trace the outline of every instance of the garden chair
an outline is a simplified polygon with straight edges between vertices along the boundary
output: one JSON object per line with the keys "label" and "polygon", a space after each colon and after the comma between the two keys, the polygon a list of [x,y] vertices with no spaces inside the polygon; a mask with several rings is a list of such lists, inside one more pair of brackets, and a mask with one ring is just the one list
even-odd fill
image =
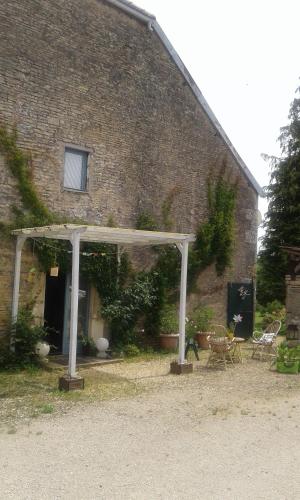
{"label": "garden chair", "polygon": [[276,357],[277,350],[276,343],[276,339],[277,335],[280,330],[281,326],[281,321],[275,319],[263,332],[255,331],[253,332],[252,341],[253,350],[252,355],[252,359],[258,356],[261,361],[265,355],[272,357]]}
{"label": "garden chair", "polygon": [[221,325],[211,325],[212,330],[216,333],[213,335],[208,337],[208,340],[210,351],[206,366],[213,366],[217,364],[221,364],[226,369],[227,360],[234,365],[232,354],[232,350],[234,346],[232,342],[228,339],[227,334],[226,328]]}

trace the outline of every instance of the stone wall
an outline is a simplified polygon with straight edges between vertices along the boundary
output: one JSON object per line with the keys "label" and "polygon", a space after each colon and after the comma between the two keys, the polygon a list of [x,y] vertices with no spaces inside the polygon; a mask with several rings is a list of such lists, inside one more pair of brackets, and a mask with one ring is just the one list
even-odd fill
{"label": "stone wall", "polygon": [[300,275],[296,275],[293,280],[290,275],[286,275],[286,323],[287,331],[286,336],[289,341],[297,341],[296,343],[300,344]]}
{"label": "stone wall", "polygon": [[[191,304],[202,301],[216,306],[220,318],[225,318],[227,281],[244,281],[252,278],[256,251],[256,224],[257,194],[244,175],[230,152],[200,106],[180,73],[155,34],[143,24],[101,0],[7,0],[0,5],[0,123],[17,127],[19,145],[31,154],[31,169],[32,177],[41,198],[50,209],[70,218],[79,217],[90,223],[105,225],[112,214],[119,227],[134,227],[140,210],[149,210],[161,221],[162,204],[173,188],[177,191],[171,214],[176,231],[192,232],[207,216],[207,176],[217,177],[225,161],[227,166],[226,175],[232,183],[237,183],[238,196],[234,264],[222,278],[217,278],[213,268],[206,270],[199,279],[200,294],[191,298]],[[90,150],[88,191],[83,194],[62,189],[64,148],[67,143]],[[14,181],[0,157],[0,220],[9,220],[11,204],[21,205]],[[0,328],[10,307],[13,255],[10,243],[2,250],[0,294],[5,297],[0,310]],[[27,271],[25,262],[24,275]]]}

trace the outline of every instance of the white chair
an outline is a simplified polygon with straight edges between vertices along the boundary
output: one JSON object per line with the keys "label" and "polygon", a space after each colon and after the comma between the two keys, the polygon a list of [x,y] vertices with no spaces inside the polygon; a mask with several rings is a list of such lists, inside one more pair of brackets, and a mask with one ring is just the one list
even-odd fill
{"label": "white chair", "polygon": [[263,332],[255,331],[253,333],[252,340],[253,350],[252,354],[252,358],[258,356],[261,361],[265,355],[271,356],[272,357],[276,357],[276,351],[277,353],[276,344],[276,337],[280,330],[281,326],[281,321],[275,319]]}

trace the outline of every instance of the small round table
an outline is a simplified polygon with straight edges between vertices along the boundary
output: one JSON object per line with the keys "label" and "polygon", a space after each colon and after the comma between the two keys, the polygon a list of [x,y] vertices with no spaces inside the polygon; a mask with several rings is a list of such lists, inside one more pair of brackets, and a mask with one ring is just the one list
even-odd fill
{"label": "small round table", "polygon": [[238,337],[234,337],[232,341],[234,344],[233,357],[234,361],[236,361],[242,363],[243,363],[243,359],[240,346],[245,340],[244,338]]}

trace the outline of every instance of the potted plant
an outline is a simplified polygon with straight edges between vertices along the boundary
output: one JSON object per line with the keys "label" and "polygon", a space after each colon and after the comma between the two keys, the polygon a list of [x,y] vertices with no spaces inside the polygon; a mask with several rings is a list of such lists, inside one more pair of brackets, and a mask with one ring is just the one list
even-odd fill
{"label": "potted plant", "polygon": [[80,336],[80,340],[82,348],[82,352],[83,356],[96,356],[96,355],[98,351],[94,341],[92,338],[85,335],[81,335],[83,336]]}
{"label": "potted plant", "polygon": [[212,318],[213,320],[214,313],[212,309],[208,307],[202,307],[194,310],[190,317],[187,321],[187,329],[188,335],[193,336],[199,347],[203,349],[209,349],[208,337],[215,334],[210,329],[210,325]]}
{"label": "potted plant", "polygon": [[276,368],[279,373],[283,373],[294,374],[299,372],[300,366],[300,345],[293,348],[289,348],[287,342],[282,342],[278,348],[277,351]]}
{"label": "potted plant", "polygon": [[160,345],[163,350],[172,351],[177,349],[178,345],[178,340],[179,336],[178,332],[179,326],[178,313],[177,308],[173,305],[169,305],[164,307],[161,317],[161,329],[160,327],[161,332],[159,337],[160,339]]}

